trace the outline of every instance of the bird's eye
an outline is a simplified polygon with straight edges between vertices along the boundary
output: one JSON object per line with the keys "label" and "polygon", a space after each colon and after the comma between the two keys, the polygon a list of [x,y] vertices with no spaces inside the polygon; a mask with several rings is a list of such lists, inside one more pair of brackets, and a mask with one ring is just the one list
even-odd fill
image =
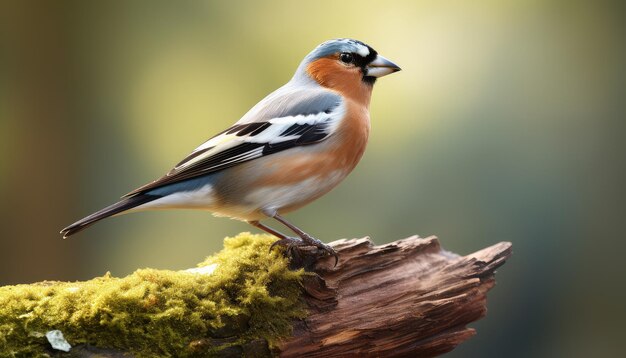
{"label": "bird's eye", "polygon": [[352,63],[354,59],[352,54],[350,53],[341,53],[340,56],[340,60],[345,63],[348,64]]}

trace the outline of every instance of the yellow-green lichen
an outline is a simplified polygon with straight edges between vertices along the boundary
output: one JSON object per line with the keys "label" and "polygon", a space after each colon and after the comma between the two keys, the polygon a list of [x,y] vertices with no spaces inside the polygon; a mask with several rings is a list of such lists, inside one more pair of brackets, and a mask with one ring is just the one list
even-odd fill
{"label": "yellow-green lichen", "polygon": [[212,275],[178,271],[141,269],[124,278],[117,278],[107,275],[84,282],[52,282],[0,287],[0,351],[2,356],[28,356],[45,355],[47,344],[45,333],[56,328],[61,331],[71,345],[86,344],[130,352],[136,356],[207,356],[219,354],[223,349],[264,339],[271,345],[291,332],[291,320],[304,316],[305,311],[300,299],[302,271],[288,270],[288,262],[278,250],[269,251],[269,245],[276,239],[270,236],[243,233],[235,237],[225,239],[222,251],[208,258],[198,266],[217,265]]}

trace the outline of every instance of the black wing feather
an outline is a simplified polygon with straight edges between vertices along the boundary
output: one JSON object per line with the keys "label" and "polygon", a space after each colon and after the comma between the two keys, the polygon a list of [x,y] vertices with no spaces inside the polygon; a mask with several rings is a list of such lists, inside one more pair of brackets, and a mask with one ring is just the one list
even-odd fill
{"label": "black wing feather", "polygon": [[[262,111],[258,114],[259,119],[263,120],[237,124],[221,132],[209,140],[224,134],[234,134],[239,137],[253,137],[258,135],[275,124],[269,121],[275,118],[281,118],[286,116],[307,115],[319,113],[324,113],[329,116],[325,121],[314,124],[293,124],[278,135],[283,137],[292,136],[298,136],[298,138],[285,140],[274,143],[266,143],[244,142],[186,166],[184,165],[215,148],[213,146],[194,151],[164,176],[125,195],[124,197],[132,197],[160,187],[196,177],[216,172],[255,158],[255,156],[245,157],[246,153],[262,148],[259,154],[267,155],[279,152],[296,146],[312,144],[323,140],[329,135],[328,126],[334,109],[341,104],[340,96],[326,92],[309,95],[310,99],[298,101],[304,95],[298,91],[281,99],[281,102],[293,104],[268,106],[268,110]],[[243,158],[232,160],[238,156]]]}

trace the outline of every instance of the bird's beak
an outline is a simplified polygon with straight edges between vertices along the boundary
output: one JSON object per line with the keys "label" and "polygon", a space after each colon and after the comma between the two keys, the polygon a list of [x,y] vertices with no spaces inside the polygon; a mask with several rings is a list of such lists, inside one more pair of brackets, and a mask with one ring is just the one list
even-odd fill
{"label": "bird's beak", "polygon": [[367,76],[377,77],[381,77],[401,70],[401,68],[392,62],[380,55],[378,55],[375,59],[366,66],[367,70]]}

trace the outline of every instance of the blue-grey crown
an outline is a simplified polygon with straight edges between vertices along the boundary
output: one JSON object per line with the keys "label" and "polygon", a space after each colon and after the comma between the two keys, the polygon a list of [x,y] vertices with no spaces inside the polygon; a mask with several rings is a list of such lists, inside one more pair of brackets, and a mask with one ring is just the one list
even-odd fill
{"label": "blue-grey crown", "polygon": [[355,53],[363,57],[370,57],[377,52],[366,44],[357,40],[345,38],[341,39],[335,39],[324,42],[318,46],[310,53],[306,56],[304,61],[308,62],[331,55],[337,53],[347,52],[350,53]]}

